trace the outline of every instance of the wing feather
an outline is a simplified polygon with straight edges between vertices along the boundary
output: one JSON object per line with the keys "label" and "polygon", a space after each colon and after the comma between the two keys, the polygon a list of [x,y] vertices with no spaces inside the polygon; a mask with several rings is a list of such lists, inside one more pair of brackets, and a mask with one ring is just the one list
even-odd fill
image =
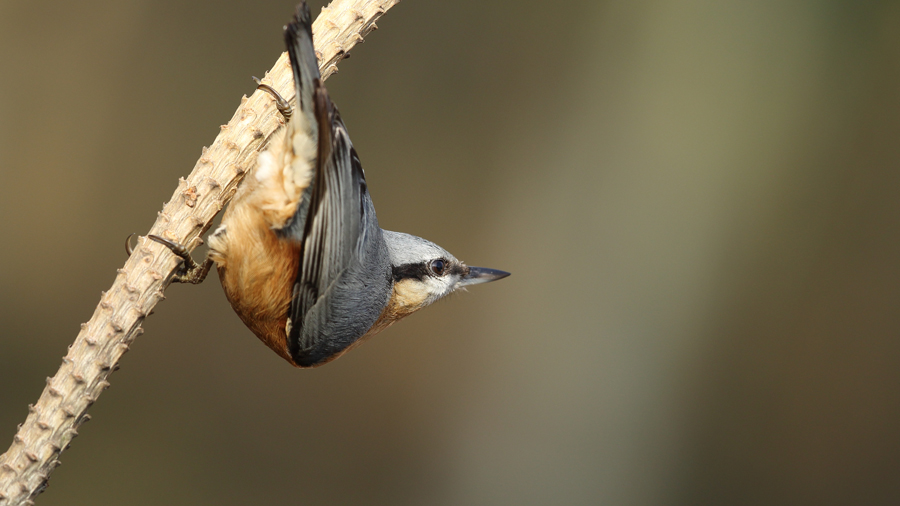
{"label": "wing feather", "polygon": [[308,11],[304,3],[299,7],[294,20],[285,30],[293,37],[288,46],[298,88],[298,97],[308,97],[313,127],[307,130],[315,143],[314,172],[304,206],[299,206],[290,234],[302,243],[300,262],[290,312],[288,348],[296,364],[305,366],[322,364],[343,352],[370,328],[387,302],[390,279],[390,269],[386,247],[366,187],[364,173],[342,120],[321,81],[315,61]]}

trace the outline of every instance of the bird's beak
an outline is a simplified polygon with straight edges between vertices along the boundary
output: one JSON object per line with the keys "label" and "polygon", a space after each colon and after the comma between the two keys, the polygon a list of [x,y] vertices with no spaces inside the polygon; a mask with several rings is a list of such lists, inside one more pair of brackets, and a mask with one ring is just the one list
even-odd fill
{"label": "bird's beak", "polygon": [[458,286],[464,286],[495,281],[506,277],[510,275],[509,272],[493,269],[477,267],[469,267],[468,273],[458,282]]}

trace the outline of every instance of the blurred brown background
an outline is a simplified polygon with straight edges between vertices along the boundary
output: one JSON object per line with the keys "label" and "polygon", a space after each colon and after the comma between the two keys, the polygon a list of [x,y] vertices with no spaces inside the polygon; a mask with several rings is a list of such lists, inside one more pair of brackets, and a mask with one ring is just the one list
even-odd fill
{"label": "blurred brown background", "polygon": [[[408,319],[335,363],[310,371],[295,370],[258,342],[231,311],[214,276],[200,287],[173,286],[124,361],[38,504],[223,505],[263,504],[494,505],[899,504],[900,483],[900,2],[634,2],[438,1],[404,0],[327,83],[361,154],[382,226],[431,238],[470,263],[512,271],[512,278],[470,290]],[[281,33],[295,2],[92,1],[0,2],[0,213],[0,446],[5,449],[15,431],[125,258],[122,242],[131,231],[146,232],[162,205],[239,103],[282,50]]]}

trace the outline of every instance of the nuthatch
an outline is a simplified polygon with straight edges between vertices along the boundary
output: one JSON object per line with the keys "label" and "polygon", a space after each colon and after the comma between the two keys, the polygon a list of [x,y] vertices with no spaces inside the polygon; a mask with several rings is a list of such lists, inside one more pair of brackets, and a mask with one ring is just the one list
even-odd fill
{"label": "nuthatch", "polygon": [[313,44],[309,10],[304,1],[298,6],[292,22],[284,30],[294,76],[299,113],[289,118],[284,144],[275,143],[259,157],[257,170],[248,177],[224,214],[221,225],[209,238],[209,255],[202,265],[195,264],[183,246],[154,235],[149,238],[164,244],[184,260],[183,271],[173,281],[200,283],[214,261],[227,297],[239,317],[265,344],[296,367],[313,367],[327,363],[401,319],[464,286],[493,281],[510,275],[504,271],[468,266],[437,245],[415,236],[380,229],[359,159],[338,112],[322,83]]}

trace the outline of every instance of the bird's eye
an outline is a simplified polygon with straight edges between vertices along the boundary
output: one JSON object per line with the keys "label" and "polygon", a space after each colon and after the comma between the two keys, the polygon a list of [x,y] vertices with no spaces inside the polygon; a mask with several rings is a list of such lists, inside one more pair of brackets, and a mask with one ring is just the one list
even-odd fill
{"label": "bird's eye", "polygon": [[444,272],[446,265],[445,260],[441,259],[436,259],[430,263],[429,267],[433,274],[437,276],[442,276]]}

